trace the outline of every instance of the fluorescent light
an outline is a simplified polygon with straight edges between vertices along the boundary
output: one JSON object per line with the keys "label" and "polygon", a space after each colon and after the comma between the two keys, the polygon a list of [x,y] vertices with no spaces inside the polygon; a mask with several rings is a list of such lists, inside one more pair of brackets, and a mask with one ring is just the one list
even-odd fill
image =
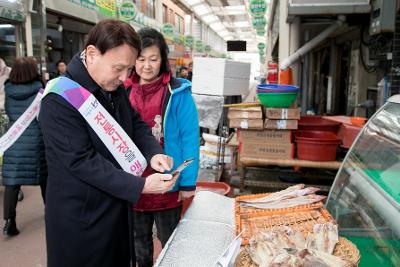
{"label": "fluorescent light", "polygon": [[219,21],[218,17],[212,14],[208,15],[206,15],[201,17],[201,18],[205,23],[209,24],[213,22]]}
{"label": "fluorescent light", "polygon": [[186,3],[191,6],[194,5],[198,4],[204,1],[202,0],[185,0]]}
{"label": "fluorescent light", "polygon": [[15,27],[11,24],[2,24],[1,23],[0,28],[10,28]]}
{"label": "fluorescent light", "polygon": [[226,28],[224,26],[221,22],[217,22],[213,23],[209,24],[209,25],[214,31],[219,32],[217,31],[221,31]]}
{"label": "fluorescent light", "polygon": [[242,28],[245,27],[250,27],[250,25],[248,21],[237,21],[233,22],[234,27]]}
{"label": "fluorescent light", "polygon": [[211,11],[209,7],[207,5],[201,4],[202,5],[198,5],[193,8],[196,14],[200,16],[210,13],[211,13]]}
{"label": "fluorescent light", "polygon": [[226,36],[232,34],[228,31],[226,30],[224,30],[217,33],[221,36]]}

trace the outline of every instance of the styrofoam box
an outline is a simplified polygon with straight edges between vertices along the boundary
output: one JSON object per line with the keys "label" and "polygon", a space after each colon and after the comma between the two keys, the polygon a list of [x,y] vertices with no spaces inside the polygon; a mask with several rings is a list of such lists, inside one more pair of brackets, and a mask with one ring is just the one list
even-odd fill
{"label": "styrofoam box", "polygon": [[197,94],[214,95],[240,95],[244,94],[249,90],[250,68],[250,63],[246,63],[218,58],[194,58],[193,63],[192,92]]}

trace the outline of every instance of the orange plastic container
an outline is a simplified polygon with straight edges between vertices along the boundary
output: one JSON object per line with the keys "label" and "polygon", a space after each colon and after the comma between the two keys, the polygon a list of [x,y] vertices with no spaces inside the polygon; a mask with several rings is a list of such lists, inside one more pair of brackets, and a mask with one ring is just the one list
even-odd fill
{"label": "orange plastic container", "polygon": [[363,127],[365,123],[367,120],[366,118],[362,117],[351,117],[350,120],[353,125]]}
{"label": "orange plastic container", "polygon": [[[199,181],[196,184],[196,192],[201,191],[211,191],[225,196],[229,194],[231,190],[231,187],[227,184],[223,182],[200,181]],[[186,211],[190,205],[192,201],[193,197],[183,200],[183,204],[181,216],[183,216]]]}
{"label": "orange plastic container", "polygon": [[341,144],[341,140],[334,134],[328,131],[297,131],[295,134],[295,141],[297,145],[297,158],[302,160],[321,161],[334,161],[336,158],[337,147]]}

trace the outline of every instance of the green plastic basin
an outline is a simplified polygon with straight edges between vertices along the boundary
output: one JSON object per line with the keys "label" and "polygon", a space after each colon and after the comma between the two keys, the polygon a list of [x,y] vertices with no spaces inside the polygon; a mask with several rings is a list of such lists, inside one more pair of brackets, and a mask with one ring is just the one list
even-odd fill
{"label": "green plastic basin", "polygon": [[296,91],[297,92],[277,93],[257,93],[258,99],[260,100],[261,104],[265,106],[265,107],[274,108],[286,108],[290,107],[292,103],[296,100],[298,92]]}

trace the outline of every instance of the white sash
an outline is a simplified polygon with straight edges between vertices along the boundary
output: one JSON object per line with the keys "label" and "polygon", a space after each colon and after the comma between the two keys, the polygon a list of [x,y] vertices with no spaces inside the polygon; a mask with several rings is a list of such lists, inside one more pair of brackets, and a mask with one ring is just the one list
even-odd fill
{"label": "white sash", "polygon": [[143,155],[128,135],[108,112],[89,91],[84,88],[74,81],[66,77],[60,77],[50,81],[47,85],[44,94],[55,93],[60,95],[79,111],[94,131],[99,137],[120,165],[124,171],[139,176],[142,174],[147,166],[147,162]]}
{"label": "white sash", "polygon": [[6,150],[16,142],[16,141],[28,127],[30,124],[38,114],[40,109],[41,100],[43,96],[43,90],[40,90],[33,101],[28,108],[17,120],[0,139],[0,155],[3,155]]}

